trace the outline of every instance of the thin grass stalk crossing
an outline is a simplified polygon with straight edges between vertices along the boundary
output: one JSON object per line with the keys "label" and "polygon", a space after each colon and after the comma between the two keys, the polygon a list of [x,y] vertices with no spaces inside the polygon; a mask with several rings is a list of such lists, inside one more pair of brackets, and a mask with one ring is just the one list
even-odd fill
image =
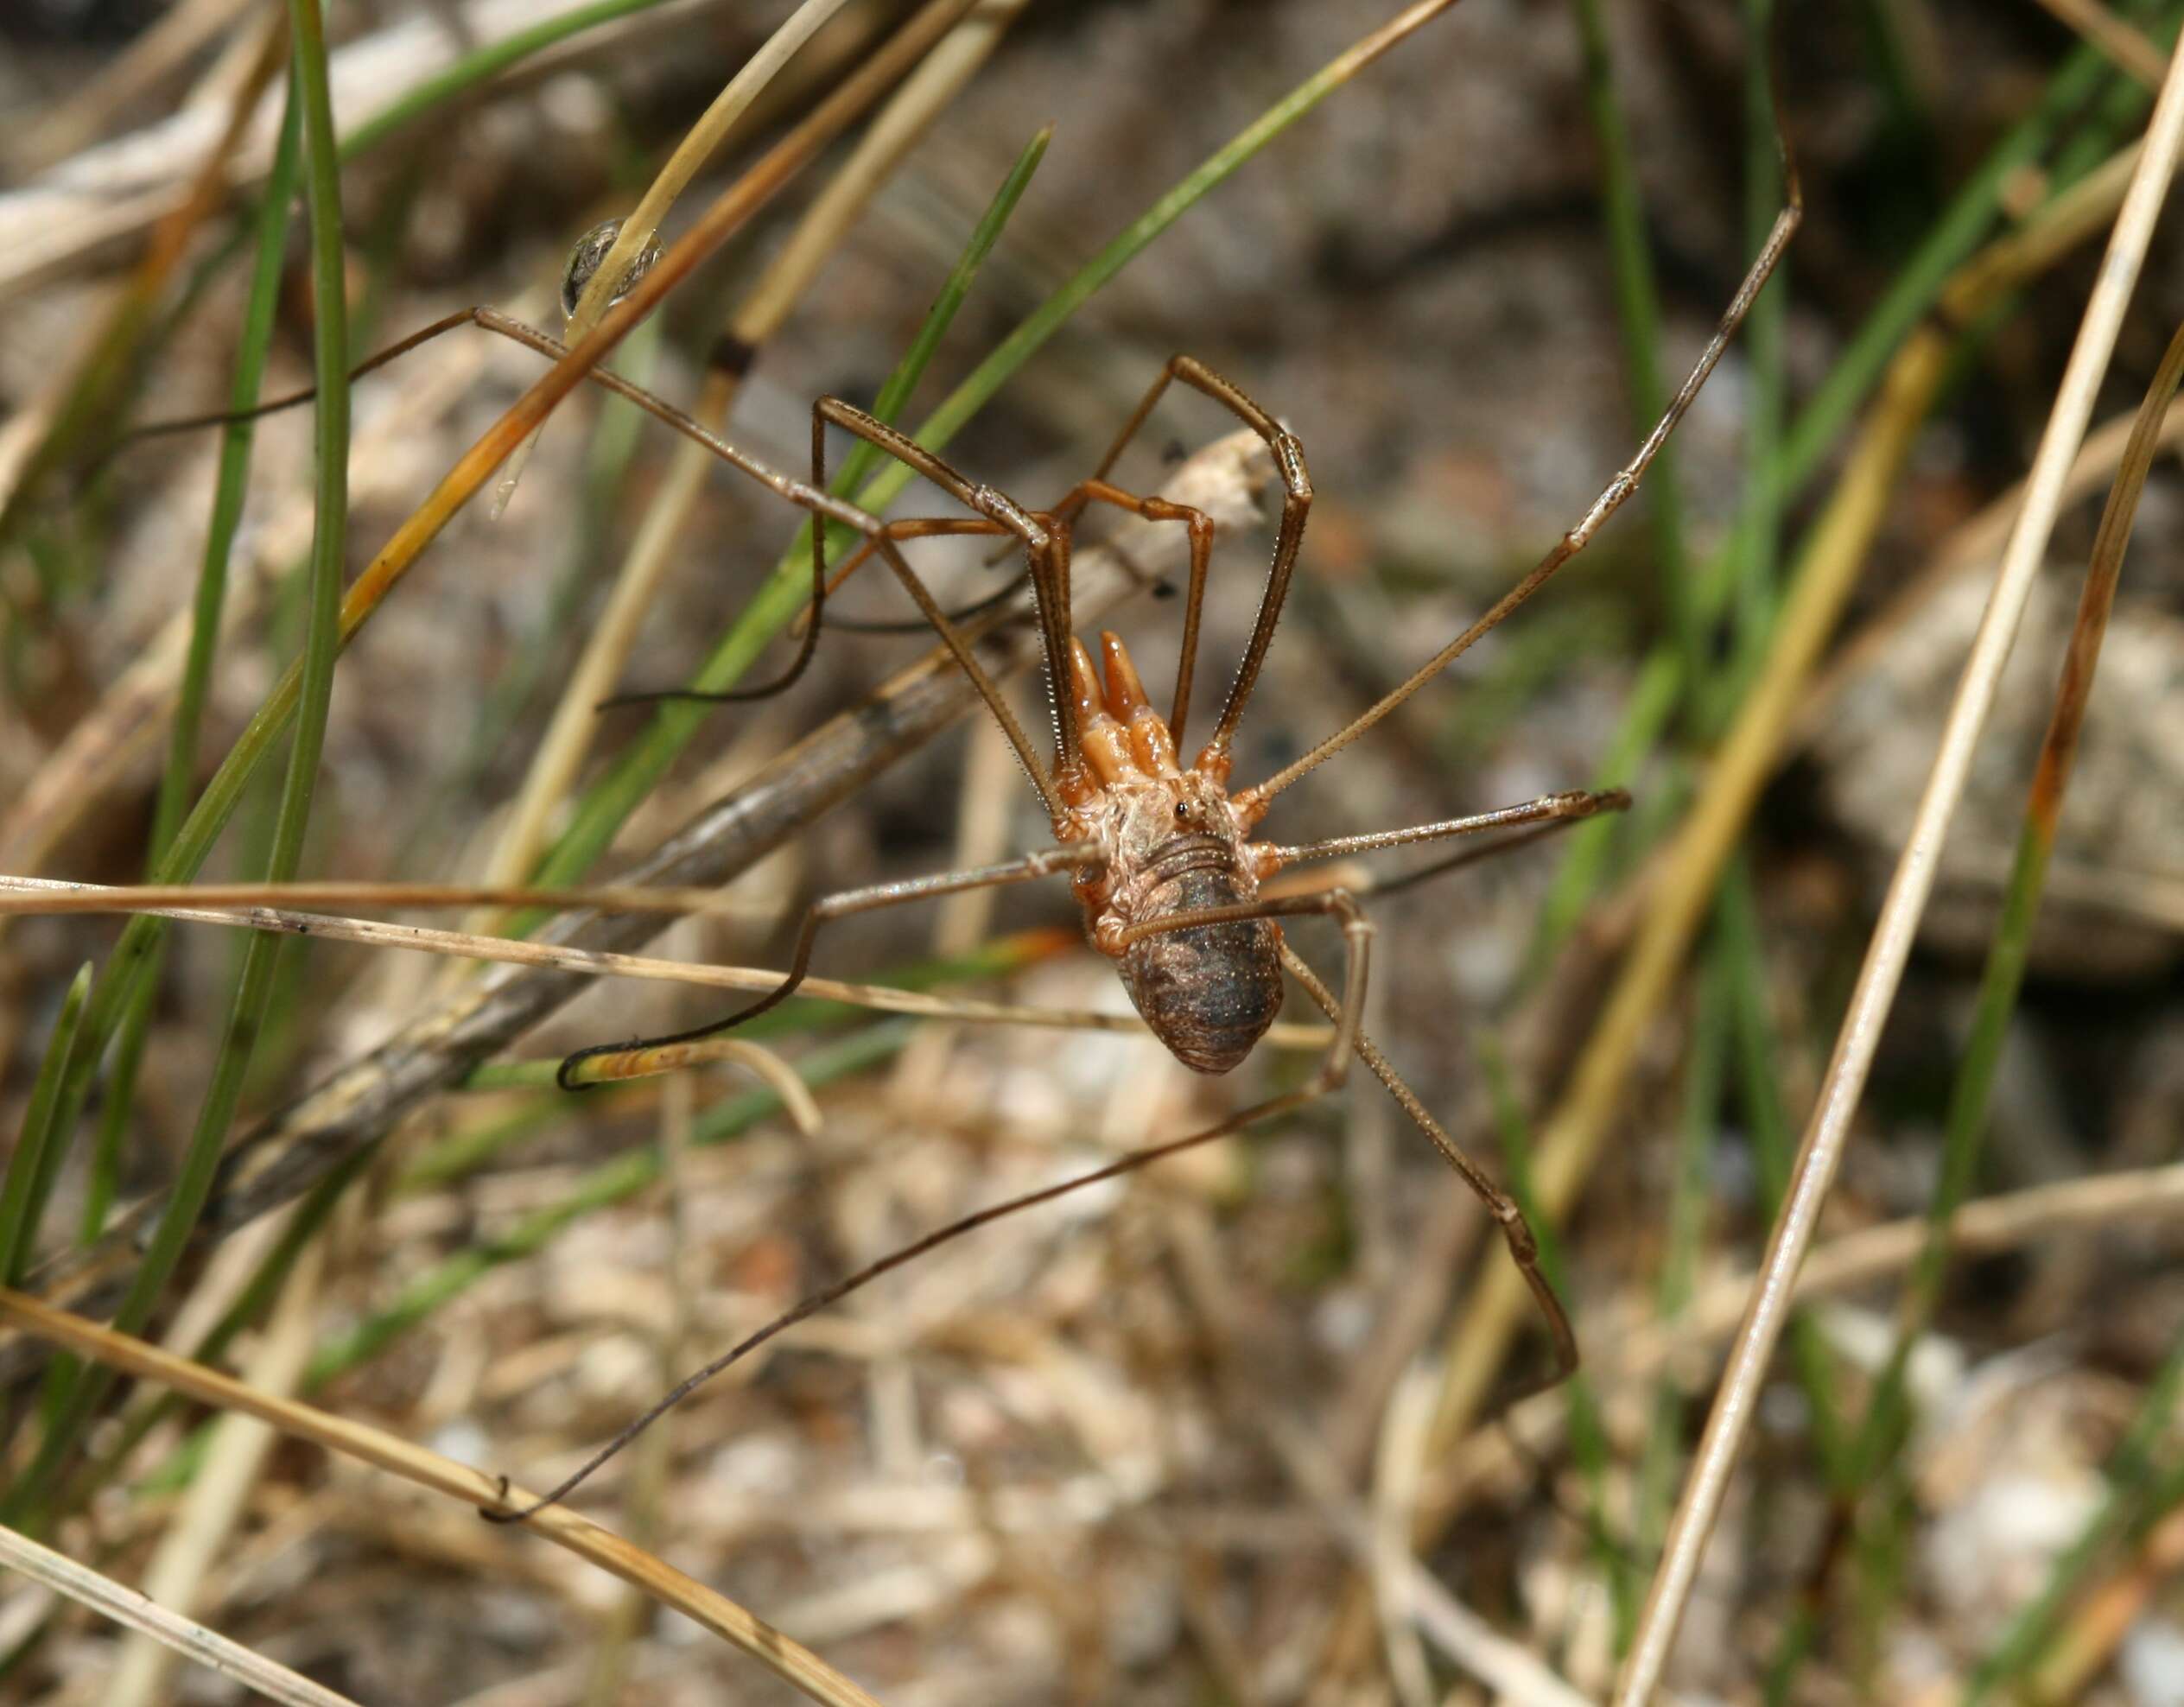
{"label": "thin grass stalk crossing", "polygon": [[1933,877],[1942,840],[1962,792],[1971,752],[2057,514],[2064,480],[2089,422],[2094,397],[2184,143],[2184,54],[2171,67],[2028,483],[2025,505],[2008,546],[1901,860],[1892,880],[1800,1152],[1791,1190],[1679,1507],[1617,1702],[1633,1707],[1650,1699],[1658,1684],[1785,1316],[1787,1279],[1801,1262],[1829,1188]]}
{"label": "thin grass stalk crossing", "polygon": [[176,1615],[136,1591],[24,1535],[0,1526],[0,1565],[75,1602],[105,1617],[149,1637],[218,1674],[245,1685],[261,1697],[292,1707],[359,1707],[355,1702],[189,1619]]}
{"label": "thin grass stalk crossing", "polygon": [[1928,1206],[1929,1236],[1907,1279],[1898,1308],[1895,1338],[1863,1418],[1836,1523],[1855,1530],[1863,1492],[1889,1472],[1907,1443],[1910,1420],[1907,1385],[1911,1355],[1939,1304],[1948,1266],[1951,1225],[1971,1191],[1982,1157],[1990,1097],[2009,1023],[2022,988],[2062,806],[2125,553],[2167,410],[2184,378],[2184,329],[2171,342],[2132,423],[2131,435],[2103,513],[1997,921],[1947,1109],[1940,1177]]}

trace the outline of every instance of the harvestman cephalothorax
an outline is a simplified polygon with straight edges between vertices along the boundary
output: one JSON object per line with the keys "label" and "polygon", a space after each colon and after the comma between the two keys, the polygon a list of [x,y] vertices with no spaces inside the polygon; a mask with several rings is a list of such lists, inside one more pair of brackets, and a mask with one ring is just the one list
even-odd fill
{"label": "harvestman cephalothorax", "polygon": [[[1803,210],[1794,162],[1777,121],[1786,202],[1700,356],[1638,449],[1578,519],[1508,593],[1367,710],[1267,779],[1232,790],[1233,743],[1281,617],[1313,495],[1299,440],[1237,386],[1187,355],[1169,361],[1089,476],[1047,509],[1030,511],[848,402],[822,397],[812,406],[812,475],[809,483],[774,470],[649,393],[600,370],[589,374],[814,517],[864,541],[830,575],[822,524],[812,527],[812,600],[794,661],[773,682],[724,695],[633,695],[747,701],[781,691],[810,664],[830,591],[869,557],[884,562],[965,673],[1006,739],[1047,814],[1054,845],[1002,864],[835,892],[809,906],[780,983],[722,1019],[662,1038],[579,1050],[560,1065],[558,1082],[572,1091],[685,1066],[701,1044],[786,1001],[805,980],[818,932],[829,921],[889,906],[1066,873],[1093,946],[1113,960],[1141,1017],[1177,1058],[1201,1073],[1222,1074],[1240,1064],[1276,1018],[1287,973],[1333,1024],[1329,1050],[1306,1082],[1195,1133],[1142,1148],[1069,1181],[991,1206],[925,1235],[812,1295],[680,1383],[536,1504],[486,1517],[514,1522],[562,1499],[653,1421],[763,1342],[898,1266],[981,1226],[1292,1110],[1342,1086],[1354,1055],[1489,1209],[1545,1317],[1555,1349],[1550,1386],[1576,1368],[1578,1343],[1518,1205],[1452,1140],[1360,1027],[1374,931],[1355,896],[1341,886],[1273,898],[1260,889],[1279,871],[1302,863],[1498,831],[1518,832],[1377,888],[1385,892],[1629,803],[1619,790],[1560,792],[1485,814],[1292,845],[1251,840],[1277,795],[1371,729],[1538,591],[1629,498],[1713,370],[1794,237]],[[1198,510],[1124,490],[1108,477],[1168,388],[1178,382],[1226,408],[1267,442],[1284,492],[1270,571],[1242,658],[1210,735],[1187,764],[1182,758],[1215,527]],[[1098,669],[1070,625],[1070,562],[1075,520],[1094,503],[1185,528],[1190,548],[1179,660],[1168,714],[1154,708],[1121,639],[1103,631]],[[900,549],[910,538],[996,536],[1025,553],[1053,724],[1051,761],[1043,756],[975,655],[958,612],[945,611]],[[825,490],[824,444],[833,426],[898,459],[963,505],[968,516],[884,521]],[[1283,939],[1280,919],[1328,915],[1343,930],[1346,961],[1339,996]],[[556,359],[566,352],[552,338],[488,308],[450,314],[370,359],[360,375],[462,324],[475,324]],[[260,406],[259,414],[306,400],[308,391]]]}

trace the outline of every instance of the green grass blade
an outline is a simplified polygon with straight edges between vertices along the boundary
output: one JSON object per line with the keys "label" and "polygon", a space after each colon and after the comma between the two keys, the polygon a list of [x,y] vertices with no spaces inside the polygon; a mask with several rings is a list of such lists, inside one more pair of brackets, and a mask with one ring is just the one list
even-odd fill
{"label": "green grass blade", "polygon": [[71,1052],[90,990],[92,968],[88,962],[79,971],[64,997],[28,1104],[24,1120],[0,1190],[0,1277],[9,1287],[20,1286],[35,1246],[36,1231],[57,1171],[57,1156],[62,1146],[54,1142],[55,1117],[66,1063]]}
{"label": "green grass blade", "polygon": [[[1601,0],[1577,0],[1586,105],[1601,155],[1602,200],[1634,431],[1641,440],[1651,430],[1669,396],[1660,362],[1660,308],[1642,200],[1627,122],[1616,86],[1611,52]],[[1705,670],[1707,652],[1684,530],[1673,444],[1661,449],[1647,477],[1643,497],[1665,606],[1688,674],[1696,680]],[[1762,26],[1755,36],[1763,57],[1768,38]],[[1771,117],[1762,115],[1762,134],[1772,136]]]}
{"label": "green grass blade", "polygon": [[[245,503],[256,422],[238,418],[223,430],[214,496],[192,614],[192,626],[156,807],[146,866],[148,881],[160,870],[183,818],[195,773],[202,721],[218,647],[233,543]],[[257,255],[230,392],[229,408],[239,416],[257,403],[267,361],[285,257],[285,244],[301,155],[300,114],[290,98],[257,220]],[[97,1138],[80,1235],[89,1241],[102,1228],[117,1189],[123,1137],[132,1115],[135,1082],[148,1037],[166,935],[157,923],[151,933],[156,946],[144,974],[135,985],[124,1017]]]}
{"label": "green grass blade", "polygon": [[[308,628],[300,678],[299,708],[266,880],[289,882],[299,867],[327,722],[340,639],[340,609],[346,556],[349,427],[345,264],[339,173],[319,0],[291,0],[294,99],[301,116],[315,301],[315,524],[310,568]],[[257,1037],[264,1025],[280,937],[254,933],[200,1114],[167,1206],[115,1320],[119,1331],[136,1333],[147,1322],[177,1263],[212,1185]],[[54,1475],[111,1380],[103,1368],[73,1382],[41,1447],[38,1465],[10,1494],[11,1512],[54,1485]]]}
{"label": "green grass blade", "polygon": [[[878,391],[871,410],[879,420],[895,422],[936,352],[941,341],[1026,189],[1054,136],[1051,124],[1039,130],[1026,145],[981,216],[905,355]],[[854,490],[884,459],[877,447],[860,439],[845,460],[832,490],[843,494]]]}
{"label": "green grass blade", "polygon": [[[1728,980],[1718,968],[1708,967],[1701,975],[1694,1009],[1663,1257],[1655,1291],[1656,1317],[1664,1325],[1675,1323],[1691,1302],[1706,1225],[1713,1156],[1726,1074],[1730,1026]],[[1677,1378],[1665,1372],[1656,1381],[1652,1419],[1637,1473],[1633,1527],[1639,1547],[1649,1557],[1657,1555],[1663,1537],[1684,1436],[1684,1395]]]}

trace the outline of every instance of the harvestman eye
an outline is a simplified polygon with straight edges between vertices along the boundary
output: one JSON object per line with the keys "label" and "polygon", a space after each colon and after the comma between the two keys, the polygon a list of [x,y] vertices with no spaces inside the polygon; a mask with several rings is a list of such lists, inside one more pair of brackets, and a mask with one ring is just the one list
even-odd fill
{"label": "harvestman eye", "polygon": [[[564,316],[573,318],[584,292],[607,257],[621,231],[624,221],[618,217],[600,223],[584,234],[573,249],[561,284],[560,302]],[[619,302],[637,287],[659,258],[663,250],[657,234],[649,238],[616,284],[608,306]]]}

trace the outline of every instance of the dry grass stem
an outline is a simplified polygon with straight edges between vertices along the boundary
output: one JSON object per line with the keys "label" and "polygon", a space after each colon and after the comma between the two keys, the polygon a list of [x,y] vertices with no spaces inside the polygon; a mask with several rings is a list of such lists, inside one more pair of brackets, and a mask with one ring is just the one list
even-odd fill
{"label": "dry grass stem", "polygon": [[[283,1432],[373,1466],[475,1508],[508,1511],[528,1501],[524,1489],[370,1426],[259,1390],[225,1374],[54,1308],[24,1294],[0,1290],[0,1316],[31,1335],[137,1379],[156,1381],[217,1409],[257,1418]],[[809,1698],[833,1707],[878,1707],[871,1697],[792,1640],[712,1590],[565,1507],[555,1507],[531,1519],[528,1530],[622,1578],[749,1654]]]}
{"label": "dry grass stem", "polygon": [[[582,291],[567,323],[562,339],[571,346],[581,344],[595,329],[629,272],[656,237],[670,209],[738,120],[794,55],[846,3],[846,0],[804,0],[734,75],[682,139],[622,225]],[[511,455],[495,496],[493,515],[498,516],[512,495],[543,423]]]}
{"label": "dry grass stem", "polygon": [[[714,966],[278,908],[160,904],[145,898],[198,893],[187,886],[104,891],[96,885],[0,877],[0,914],[62,912],[148,914],[165,918],[599,976],[625,977],[748,993],[763,993],[778,987],[784,974],[771,968]],[[1146,1035],[1146,1025],[1133,1013],[1030,1008],[1011,1004],[954,1000],[886,987],[808,976],[799,987],[799,997],[936,1018]],[[481,896],[499,905],[505,898],[549,896],[560,907],[594,906],[584,891],[539,891],[387,885],[391,891],[446,897],[429,904],[470,904]],[[1324,1047],[1330,1034],[1325,1026],[1280,1024],[1267,1034],[1273,1046],[1308,1050]],[[630,911],[714,911],[717,897],[700,891],[698,908],[648,904],[645,898],[670,892],[626,891],[602,892],[627,898]],[[696,1046],[688,1058],[748,1061],[747,1045],[727,1039]],[[239,892],[314,887],[307,885],[235,885]],[[202,892],[217,901],[224,892],[208,885]]]}
{"label": "dry grass stem", "polygon": [[[200,1469],[183,1497],[180,1515],[163,1537],[143,1581],[148,1598],[183,1615],[195,1612],[207,1576],[229,1548],[276,1434],[258,1418],[230,1413],[213,1430]],[[253,1390],[286,1398],[302,1378],[315,1341],[323,1245],[314,1242],[277,1301],[267,1329],[242,1376]],[[176,1650],[141,1632],[124,1643],[104,1698],[105,1707],[156,1707],[166,1695]]]}
{"label": "dry grass stem", "polygon": [[246,1685],[263,1697],[295,1707],[358,1707],[358,1704],[188,1619],[163,1608],[151,1599],[10,1528],[0,1526],[0,1564],[215,1672]]}
{"label": "dry grass stem", "polygon": [[1616,1698],[1628,1707],[1649,1700],[1664,1667],[1787,1310],[1791,1282],[1813,1237],[1932,884],[1948,825],[1963,790],[1973,750],[2060,509],[2065,479],[2086,431],[2096,396],[2184,143],[2184,54],[2173,62],[2029,476],[2024,508],[2004,555],[1904,851],[1891,882],[1844,1021],[1743,1328],[1675,1511]]}
{"label": "dry grass stem", "polygon": [[765,927],[778,923],[778,911],[740,901],[714,888],[617,885],[567,888],[388,882],[299,881],[289,883],[103,885],[53,879],[0,875],[0,915],[100,914],[181,905],[211,909],[347,904],[400,910],[508,906],[559,912],[646,913],[734,919]]}
{"label": "dry grass stem", "polygon": [[824,1122],[816,1099],[802,1077],[777,1054],[759,1044],[744,1039],[742,1050],[726,1057],[753,1073],[776,1091],[790,1119],[802,1135],[808,1138],[818,1135]]}

